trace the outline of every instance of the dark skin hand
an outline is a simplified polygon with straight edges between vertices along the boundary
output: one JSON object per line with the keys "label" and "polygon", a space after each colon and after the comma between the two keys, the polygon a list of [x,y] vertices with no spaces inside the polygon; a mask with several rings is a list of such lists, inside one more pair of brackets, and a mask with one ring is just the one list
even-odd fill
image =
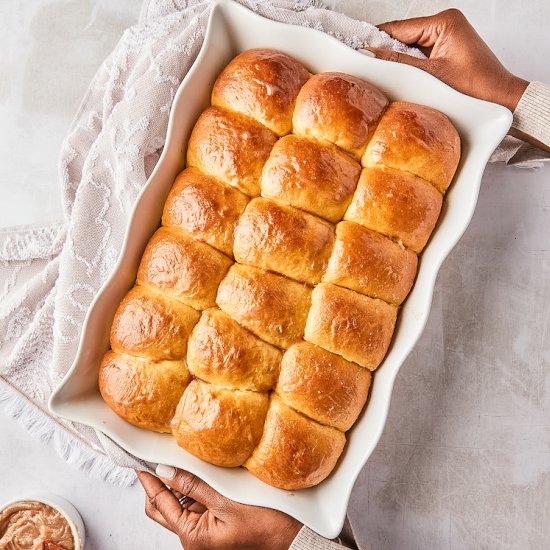
{"label": "dark skin hand", "polygon": [[[148,517],[176,534],[186,550],[226,550],[239,548],[245,550],[287,550],[302,526],[298,521],[283,513],[270,509],[239,504],[224,497],[197,477],[183,470],[176,470],[175,476],[171,479],[159,478],[145,472],[136,472],[146,494],[145,510]],[[177,499],[186,494],[191,500],[182,507]]]}
{"label": "dark skin hand", "polygon": [[[228,549],[287,550],[303,525],[284,513],[265,508],[238,504],[224,497],[195,476],[182,470],[177,470],[173,479],[159,478],[144,472],[137,472],[146,493],[146,513],[150,518],[176,534],[186,550],[223,550]],[[385,23],[378,27],[398,40],[421,49],[429,59],[418,59],[404,54],[382,49],[369,49],[380,59],[412,65],[428,72],[457,90],[470,96],[500,104],[514,111],[529,82],[508,72],[459,10],[451,9],[432,16]],[[512,128],[510,133],[547,151],[550,148]],[[177,499],[186,494],[192,499],[182,507]]]}
{"label": "dark skin hand", "polygon": [[[529,82],[512,74],[504,67],[461,12],[455,9],[449,9],[432,16],[383,23],[378,27],[394,38],[406,44],[417,47],[429,58],[419,59],[402,53],[376,48],[368,48],[377,58],[411,65],[426,71],[455,89],[465,94],[502,105],[514,111]],[[509,133],[546,151],[550,151],[549,147],[512,127]]]}

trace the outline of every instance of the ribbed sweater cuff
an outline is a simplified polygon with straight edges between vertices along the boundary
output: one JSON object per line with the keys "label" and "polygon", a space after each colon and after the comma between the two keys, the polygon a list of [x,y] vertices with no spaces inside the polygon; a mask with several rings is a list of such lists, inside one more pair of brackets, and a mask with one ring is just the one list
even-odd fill
{"label": "ribbed sweater cuff", "polygon": [[550,145],[550,86],[543,83],[534,81],[529,84],[520,100],[514,113],[513,127],[538,140],[546,145]]}
{"label": "ribbed sweater cuff", "polygon": [[300,531],[289,548],[289,550],[341,550],[346,547],[331,541],[320,536],[310,529],[304,526]]}

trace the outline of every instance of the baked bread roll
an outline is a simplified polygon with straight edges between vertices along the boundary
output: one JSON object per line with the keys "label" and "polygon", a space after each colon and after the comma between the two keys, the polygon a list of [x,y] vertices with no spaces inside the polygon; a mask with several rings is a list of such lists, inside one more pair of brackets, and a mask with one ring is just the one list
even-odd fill
{"label": "baked bread roll", "polygon": [[302,338],[311,299],[311,289],[305,285],[255,267],[234,264],[231,268],[219,287],[216,302],[221,309],[249,330],[267,342],[282,348],[287,348]]}
{"label": "baked bread roll", "polygon": [[293,119],[293,130],[296,134],[310,136],[333,143],[356,158],[360,159],[384,111],[388,105],[388,100],[378,89],[363,79],[341,73],[332,73],[328,72],[315,75],[307,81],[298,94]]}
{"label": "baked bread roll", "polygon": [[337,222],[342,218],[355,190],[361,169],[360,165],[338,148],[303,136],[289,135],[277,141],[263,169],[261,181],[261,195],[312,213],[331,222]]}
{"label": "baked bread roll", "polygon": [[115,314],[111,331],[111,347],[115,352],[139,356],[158,361],[165,360],[180,360],[185,358],[188,338],[200,315],[196,310],[172,298],[161,292],[137,286],[130,290],[119,306]]}
{"label": "baked bread roll", "polygon": [[334,226],[319,218],[292,207],[261,198],[257,198],[250,201],[235,230],[234,255],[237,262],[254,266],[280,273],[291,279],[311,284],[319,282],[326,269],[334,240]]}
{"label": "baked bread roll", "polygon": [[353,199],[343,219],[357,223],[379,233],[396,239],[415,252],[421,252],[428,240],[436,224],[442,205],[442,196],[435,188],[425,181],[406,172],[398,171],[382,166],[363,168]]}
{"label": "baked bread roll", "polygon": [[322,425],[307,418],[286,405],[276,394],[272,394],[263,432],[261,439],[248,460],[244,464],[246,468],[262,481],[279,488],[294,490],[314,486],[327,477],[334,467],[345,445],[345,437],[342,432],[334,428]]}
{"label": "baked bread roll", "polygon": [[194,455],[213,464],[228,467],[241,466],[257,445],[262,435],[268,404],[268,393],[230,390],[194,379],[185,390],[172,421],[173,434],[178,444]]}
{"label": "baked bread roll", "polygon": [[404,246],[379,233],[372,231],[352,222],[342,221],[336,226],[336,239],[326,271],[323,276],[323,282],[332,283],[361,293],[374,298],[379,298],[391,304],[400,305],[406,297],[411,289],[416,275],[418,260],[416,254]]}
{"label": "baked bread roll", "polygon": [[167,433],[171,432],[171,421],[174,416],[176,408],[185,389],[191,380],[191,376],[183,360],[177,361],[162,361],[156,362],[140,357],[117,353],[110,351],[105,354],[99,370],[99,387],[102,397],[116,413],[135,426],[148,430]]}
{"label": "baked bread roll", "polygon": [[460,139],[448,117],[430,108],[405,102],[390,102],[381,91],[363,79],[340,73],[311,74],[300,62],[281,52],[262,48],[244,52],[229,63],[214,83],[211,106],[200,115],[187,144],[187,168],[178,175],[164,207],[161,225],[146,247],[134,286],[119,304],[111,329],[111,349],[100,364],[99,385],[104,399],[116,413],[141,429],[170,432],[180,446],[203,460],[224,467],[243,466],[266,484],[293,491],[318,484],[333,471],[345,446],[346,435],[368,401],[372,372],[381,365],[390,347],[398,312],[415,282],[419,254],[431,237],[460,157]]}
{"label": "baked bread roll", "polygon": [[233,59],[216,80],[212,94],[212,105],[218,106],[239,112],[256,120],[280,136],[290,133],[295,102],[299,91],[310,75],[309,71],[295,59],[280,52],[269,49],[252,49],[244,52]]}
{"label": "baked bread roll", "polygon": [[197,310],[205,309],[214,305],[218,287],[223,277],[233,262],[228,257],[206,244],[196,240],[189,234],[174,228],[161,227],[151,238],[145,250],[138,270],[137,279],[138,284],[145,287],[153,287]]}
{"label": "baked bread roll", "polygon": [[213,176],[245,193],[250,196],[255,196],[259,194],[260,186],[259,182],[263,166],[276,140],[276,135],[264,126],[241,114],[217,107],[209,107],[199,118],[189,138],[187,153],[187,164],[200,170],[206,174]]}
{"label": "baked bread roll", "polygon": [[248,197],[236,189],[194,168],[186,168],[177,177],[165,203],[162,220],[162,225],[170,227],[180,227],[189,233],[196,239],[210,245],[228,256],[232,257],[233,251],[233,234],[239,218],[248,203]]}
{"label": "baked bread roll", "polygon": [[235,389],[267,391],[273,388],[277,382],[282,354],[279,349],[258,338],[218,308],[212,308],[203,312],[189,339],[187,358],[189,370],[196,377],[211,383]]}
{"label": "baked bread roll", "polygon": [[432,108],[407,102],[395,102],[390,105],[379,124],[362,159],[363,167],[379,164],[414,174],[431,183],[442,193],[446,191],[452,180],[460,159],[460,139],[458,133],[446,115]]}
{"label": "baked bread roll", "polygon": [[306,342],[292,345],[285,353],[281,363],[281,370],[276,389],[277,393],[287,405],[320,423],[346,431],[352,426],[362,410],[367,399],[371,380],[370,371],[339,356]]}
{"label": "baked bread roll", "polygon": [[304,339],[370,370],[376,369],[384,358],[390,344],[397,315],[397,307],[378,299],[374,299],[331,284],[323,283],[316,286],[312,294],[312,304],[308,315]]}

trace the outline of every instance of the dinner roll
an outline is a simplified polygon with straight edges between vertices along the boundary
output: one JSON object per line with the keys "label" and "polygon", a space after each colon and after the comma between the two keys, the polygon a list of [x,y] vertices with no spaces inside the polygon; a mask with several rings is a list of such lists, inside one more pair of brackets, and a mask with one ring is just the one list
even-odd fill
{"label": "dinner roll", "polygon": [[261,181],[261,194],[265,197],[272,198],[321,217],[333,222],[340,220],[350,202],[360,174],[360,165],[337,147],[329,143],[320,143],[314,139],[302,136],[290,135],[277,141],[263,169]]}
{"label": "dinner roll", "polygon": [[229,256],[233,255],[233,233],[239,217],[244,210],[248,201],[248,197],[236,189],[210,176],[204,174],[195,168],[190,167],[182,171],[177,177],[165,203],[162,220],[163,225],[180,227],[190,233],[195,239],[205,242]]}
{"label": "dinner roll", "polygon": [[322,425],[305,417],[287,406],[276,394],[272,394],[263,433],[257,446],[244,466],[259,479],[273,486],[284,489],[293,490],[314,486],[327,477],[333,469],[345,445],[345,437],[342,432],[334,428]]}
{"label": "dinner roll", "polygon": [[359,415],[367,399],[371,380],[370,371],[337,355],[306,342],[301,342],[288,349],[283,356],[280,375],[276,389],[277,393],[288,406],[323,424],[345,431],[351,427]]}
{"label": "dinner roll", "polygon": [[241,217],[235,231],[234,244],[234,255],[237,262],[251,265],[280,273],[298,281],[313,284],[320,281],[328,262],[334,240],[334,226],[322,219],[289,206],[283,205],[267,199],[259,198],[252,200]]}
{"label": "dinner roll", "polygon": [[411,173],[433,184],[441,193],[445,193],[452,180],[460,159],[460,139],[458,133],[446,115],[432,108],[408,102],[393,102],[382,118],[362,159],[363,166],[380,164]]}
{"label": "dinner roll", "polygon": [[268,394],[248,391],[236,391],[223,388],[194,379],[187,387],[177,407],[172,423],[173,434],[178,444],[192,454],[213,464],[228,467],[240,466],[250,455],[262,436],[268,404]]}
{"label": "dinner roll", "polygon": [[138,270],[137,281],[141,286],[152,286],[196,309],[204,309],[214,305],[218,286],[229,267],[233,262],[225,255],[206,244],[196,240],[190,235],[178,229],[173,228],[161,227],[151,238],[145,250]]}
{"label": "dinner roll", "polygon": [[373,299],[350,290],[322,282],[314,288],[312,295],[312,305],[307,320],[304,339],[308,341],[371,370],[376,369],[385,356],[391,341],[397,314],[397,307],[378,299]]}
{"label": "dinner roll", "polygon": [[229,270],[219,287],[216,301],[221,310],[252,332],[267,342],[285,349],[302,338],[307,316],[311,301],[311,289],[305,285],[255,267],[234,264]]}
{"label": "dinner roll", "polygon": [[442,196],[433,186],[421,179],[408,173],[380,166],[363,169],[352,201],[343,219],[360,224],[367,228],[398,240],[417,253],[421,252],[429,238],[437,221],[442,205]]}
{"label": "dinner roll", "polygon": [[148,359],[113,352],[109,351],[105,354],[99,369],[99,388],[103,398],[114,412],[135,426],[148,430],[171,433],[170,423],[180,399],[191,378],[184,361],[162,361],[156,362]]}
{"label": "dinner roll", "polygon": [[200,315],[196,310],[168,296],[161,292],[139,286],[136,286],[129,291],[119,306],[115,314],[111,330],[110,344],[113,350],[120,353],[126,353],[156,360],[172,360],[183,359],[186,353],[188,336]]}
{"label": "dinner roll", "polygon": [[323,281],[351,289],[374,298],[378,298],[397,305],[401,304],[408,294],[413,285],[417,269],[418,259],[415,253],[389,238],[351,222],[343,221],[336,226],[336,240]]}
{"label": "dinner roll", "polygon": [[195,376],[211,383],[236,389],[266,391],[273,388],[277,381],[282,354],[277,348],[263,341],[241,326],[229,316],[217,308],[212,308],[203,312],[199,322],[194,328],[188,343],[187,361],[190,372]]}
{"label": "dinner roll", "polygon": [[328,72],[315,75],[306,82],[299,92],[293,118],[293,131],[297,134],[310,136],[333,143],[352,155],[355,159],[360,159],[388,103],[387,99],[380,90],[361,78],[337,72]]}
{"label": "dinner roll", "polygon": [[276,50],[261,48],[247,50],[235,57],[220,74],[215,82],[212,94],[212,105],[237,111],[258,121],[280,136],[287,134],[291,131],[293,110],[298,92],[310,75],[307,69],[295,59]]}
{"label": "dinner roll", "polygon": [[262,169],[277,138],[275,134],[259,123],[238,113],[217,107],[210,107],[201,114],[189,138],[187,153],[187,165],[198,168],[203,172],[217,178],[250,196],[260,195],[260,178]]}

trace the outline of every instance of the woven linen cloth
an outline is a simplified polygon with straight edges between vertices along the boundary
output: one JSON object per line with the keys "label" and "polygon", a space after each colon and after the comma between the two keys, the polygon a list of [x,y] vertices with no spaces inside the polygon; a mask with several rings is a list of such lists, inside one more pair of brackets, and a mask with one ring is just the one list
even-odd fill
{"label": "woven linen cloth", "polygon": [[[100,67],[84,97],[62,147],[60,159],[60,180],[65,221],[61,226],[0,228],[0,403],[7,414],[17,417],[29,431],[46,441],[52,440],[56,449],[66,461],[98,477],[123,486],[134,482],[133,467],[147,467],[100,433],[88,427],[53,417],[48,411],[47,402],[52,391],[61,381],[74,360],[84,319],[92,300],[115,266],[129,218],[138,195],[159,158],[163,146],[171,104],[179,84],[193,63],[202,44],[211,3],[180,0],[151,0],[144,3],[138,24],[126,30],[112,53]],[[264,1],[240,0],[243,5],[266,17],[295,25],[315,28],[332,35],[353,48],[384,47],[423,57],[419,51],[406,47],[368,23],[328,10],[315,0],[278,0]],[[521,153],[525,145],[517,140],[506,140],[491,160],[512,161],[519,156],[523,165],[533,166],[533,160],[542,160],[539,152]]]}

